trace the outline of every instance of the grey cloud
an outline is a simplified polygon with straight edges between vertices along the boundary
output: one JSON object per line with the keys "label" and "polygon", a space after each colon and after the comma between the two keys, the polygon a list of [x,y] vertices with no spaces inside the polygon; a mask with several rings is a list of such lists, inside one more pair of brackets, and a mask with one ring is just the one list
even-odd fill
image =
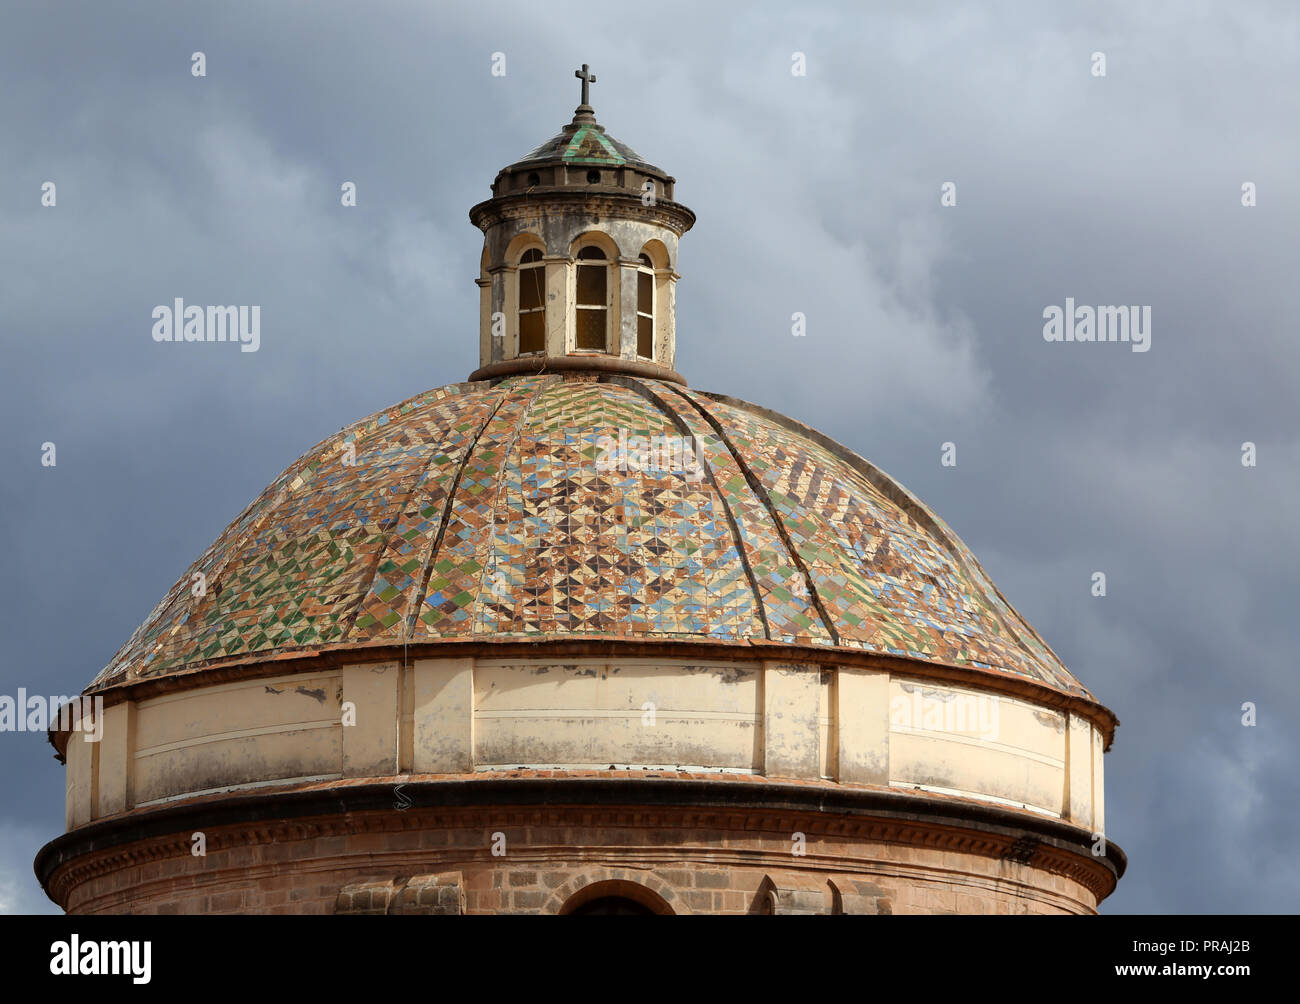
{"label": "grey cloud", "polygon": [[[1295,627],[1300,356],[1294,319],[1300,102],[1294,6],[991,5],[977,12],[937,4],[655,5],[652,16],[571,7],[229,3],[207,9],[89,3],[13,8],[0,41],[0,178],[0,286],[3,554],[0,619],[9,647],[0,688],[75,692],[105,663],[190,560],[292,459],[339,426],[426,388],[463,379],[476,365],[478,235],[465,217],[500,168],[558,130],[577,101],[572,66],[593,64],[596,114],[610,132],[671,172],[700,222],[682,241],[678,363],[693,385],[760,402],[815,426],[878,463],[937,510],[963,537],[1007,595],[1123,723],[1107,764],[1108,830],[1133,863],[1109,911],[1292,911],[1299,900]],[[0,735],[0,909],[27,910],[40,900],[28,863],[38,844],[62,831],[62,776],[41,736]],[[149,338],[149,309],[173,298],[262,304],[262,351],[157,346]],[[1153,350],[1043,342],[1041,310],[1066,298],[1154,306]],[[1244,470],[1236,457],[1243,439],[1260,443],[1260,467]],[[1111,595],[1094,600],[1086,587],[1092,570],[1107,570]],[[358,209],[338,208],[342,181],[358,182]],[[1259,701],[1259,727],[1239,726],[1241,701]],[[38,207],[39,184],[58,182],[58,208]],[[189,52],[207,52],[209,77],[189,77]],[[958,207],[939,208],[939,184],[958,182]],[[38,466],[42,441],[58,442],[59,467]],[[1109,56],[1104,81],[1086,73],[1093,49]],[[1238,205],[1244,180],[1259,184],[1257,209]],[[958,443],[958,468],[939,467],[943,441]],[[790,77],[792,51],[808,54],[808,78]],[[507,53],[507,77],[488,75],[491,52]],[[808,314],[808,338],[789,335],[794,310]]]}

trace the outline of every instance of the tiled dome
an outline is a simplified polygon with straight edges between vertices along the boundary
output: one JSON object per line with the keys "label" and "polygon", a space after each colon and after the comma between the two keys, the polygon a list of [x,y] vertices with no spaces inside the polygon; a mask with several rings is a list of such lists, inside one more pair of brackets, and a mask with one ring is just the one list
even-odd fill
{"label": "tiled dome", "polygon": [[[666,382],[622,376],[569,378],[551,374],[444,386],[365,419],[318,444],[280,475],[190,567],[95,681],[95,688],[269,658],[380,646],[482,640],[617,639],[789,644],[872,652],[1011,675],[1091,698],[1029,625],[1004,599],[963,544],[931,511],[868,462],[799,423],[756,406]],[[605,435],[615,441],[624,437],[695,437],[705,463],[692,470],[640,471],[600,463]]]}

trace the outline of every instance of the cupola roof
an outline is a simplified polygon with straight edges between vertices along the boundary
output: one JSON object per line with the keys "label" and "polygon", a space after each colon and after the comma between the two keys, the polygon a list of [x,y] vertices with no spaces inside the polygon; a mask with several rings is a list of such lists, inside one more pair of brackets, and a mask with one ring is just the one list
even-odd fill
{"label": "cupola roof", "polygon": [[589,85],[597,79],[586,63],[575,74],[582,82],[582,97],[572,120],[557,134],[499,172],[492,186],[493,195],[499,197],[525,190],[532,192],[549,189],[628,189],[640,192],[648,179],[654,179],[659,183],[654,192],[671,200],[675,179],[661,168],[649,162],[629,146],[612,136],[597,122],[589,95]]}

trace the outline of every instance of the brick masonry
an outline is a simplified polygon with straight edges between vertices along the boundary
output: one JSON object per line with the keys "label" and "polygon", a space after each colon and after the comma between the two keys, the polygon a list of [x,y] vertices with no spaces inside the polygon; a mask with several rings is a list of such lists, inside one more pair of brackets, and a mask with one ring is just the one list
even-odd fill
{"label": "brick masonry", "polygon": [[[861,832],[836,834],[834,822],[795,814],[781,819],[740,809],[708,814],[668,807],[647,811],[590,806],[524,808],[482,806],[456,810],[358,813],[340,817],[209,828],[206,856],[193,857],[189,832],[81,855],[55,872],[49,884],[71,913],[468,914],[563,914],[600,895],[631,898],[658,913],[1039,914],[1095,914],[1098,897],[1080,877],[1063,873],[1040,855],[999,853],[967,834],[937,828],[927,841],[864,837]],[[803,854],[795,854],[794,832],[804,832]]]}

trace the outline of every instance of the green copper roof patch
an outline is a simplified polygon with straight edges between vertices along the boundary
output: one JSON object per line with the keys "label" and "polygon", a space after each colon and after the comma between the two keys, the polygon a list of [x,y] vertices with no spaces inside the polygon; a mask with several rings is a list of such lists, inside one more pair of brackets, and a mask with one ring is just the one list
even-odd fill
{"label": "green copper roof patch", "polygon": [[603,133],[585,124],[574,135],[561,156],[564,161],[576,163],[604,163],[625,164],[626,160]]}

